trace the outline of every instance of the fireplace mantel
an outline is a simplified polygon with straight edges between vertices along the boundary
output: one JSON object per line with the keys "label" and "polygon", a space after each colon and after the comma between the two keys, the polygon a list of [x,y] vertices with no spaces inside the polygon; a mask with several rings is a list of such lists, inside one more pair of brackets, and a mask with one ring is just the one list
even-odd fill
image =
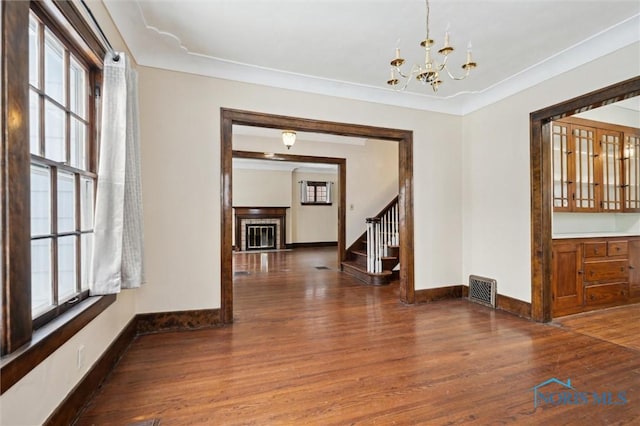
{"label": "fireplace mantel", "polygon": [[279,248],[285,248],[286,244],[286,212],[290,207],[264,207],[254,206],[250,207],[242,206],[234,206],[235,224],[235,239],[237,248],[244,249],[240,247],[241,235],[241,230],[242,220],[263,219],[278,219],[279,221],[280,233]]}

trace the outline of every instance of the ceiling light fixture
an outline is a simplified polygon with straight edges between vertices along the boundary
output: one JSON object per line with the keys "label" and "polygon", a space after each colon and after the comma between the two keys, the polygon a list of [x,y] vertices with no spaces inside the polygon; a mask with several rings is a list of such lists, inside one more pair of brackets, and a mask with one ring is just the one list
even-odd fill
{"label": "ceiling light fixture", "polygon": [[294,145],[296,138],[296,131],[286,130],[282,132],[282,139],[285,146],[289,149]]}
{"label": "ceiling light fixture", "polygon": [[433,60],[431,54],[431,50],[434,40],[430,38],[429,22],[430,16],[430,9],[429,0],[426,0],[426,38],[420,44],[425,50],[425,59],[424,64],[414,65],[408,74],[404,73],[401,68],[405,61],[400,54],[400,49],[396,47],[395,58],[390,62],[391,68],[391,74],[387,84],[394,87],[399,85],[400,79],[404,80],[402,85],[397,88],[399,90],[405,90],[413,76],[419,81],[432,87],[433,91],[437,92],[438,88],[442,82],[440,78],[440,72],[444,71],[453,80],[462,80],[469,76],[471,70],[478,65],[472,60],[471,43],[468,46],[466,61],[462,66],[465,74],[459,77],[452,74],[447,66],[447,59],[454,49],[449,42],[449,35],[448,28],[445,33],[444,42],[444,46],[437,52],[445,57],[440,64]]}

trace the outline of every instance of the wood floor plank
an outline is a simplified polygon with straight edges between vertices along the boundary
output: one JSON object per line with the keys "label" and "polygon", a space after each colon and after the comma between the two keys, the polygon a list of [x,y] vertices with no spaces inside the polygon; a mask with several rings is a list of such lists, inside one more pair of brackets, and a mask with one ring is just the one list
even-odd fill
{"label": "wood floor plank", "polygon": [[[383,287],[367,287],[339,271],[334,248],[269,253],[266,258],[259,254],[234,254],[234,279],[235,324],[227,327],[186,332],[176,332],[141,336],[135,341],[109,379],[80,417],[78,425],[126,424],[159,418],[162,425],[208,425],[483,424],[636,424],[640,423],[640,351],[558,326],[539,324],[462,300],[454,300],[414,306],[400,304],[397,284]],[[545,404],[534,409],[533,387],[553,377],[565,382],[569,377],[575,389],[586,392],[625,392],[629,402],[623,405]],[[631,310],[625,322],[638,321]],[[550,385],[550,391],[563,391]]]}
{"label": "wood floor plank", "polygon": [[554,320],[554,324],[568,330],[598,338],[640,351],[640,304],[633,304],[597,311],[584,313],[562,317]]}

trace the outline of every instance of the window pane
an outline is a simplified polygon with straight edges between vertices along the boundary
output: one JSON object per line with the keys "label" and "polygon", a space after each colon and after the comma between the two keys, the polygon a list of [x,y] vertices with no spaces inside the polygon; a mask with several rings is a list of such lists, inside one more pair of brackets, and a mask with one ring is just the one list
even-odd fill
{"label": "window pane", "polygon": [[39,27],[37,19],[31,15],[29,18],[29,81],[31,85],[39,88],[39,76],[38,78],[39,70]]}
{"label": "window pane", "polygon": [[80,221],[81,230],[84,231],[93,230],[94,197],[94,180],[90,178],[82,177],[81,176],[80,191],[81,214]]}
{"label": "window pane", "polygon": [[36,316],[44,311],[53,304],[51,278],[52,278],[51,267],[51,239],[31,240],[31,258],[32,316]]}
{"label": "window pane", "polygon": [[86,118],[86,107],[85,103],[86,95],[86,72],[82,66],[71,56],[70,63],[70,107],[71,111],[83,118]]}
{"label": "window pane", "polygon": [[69,236],[58,238],[58,303],[62,302],[72,296],[76,293],[76,283],[77,279],[76,266],[76,236]]}
{"label": "window pane", "polygon": [[31,209],[31,236],[50,234],[51,218],[51,198],[50,193],[51,189],[50,176],[50,172],[47,167],[32,164],[31,167],[30,191]]}
{"label": "window pane", "polygon": [[89,269],[91,260],[93,239],[93,233],[88,234],[81,234],[81,260],[82,264],[81,269],[81,290],[85,290],[89,288]]}
{"label": "window pane", "polygon": [[74,175],[70,173],[59,171],[58,173],[57,190],[58,233],[67,232],[72,232],[76,230],[75,223],[75,194]]}
{"label": "window pane", "polygon": [[53,35],[50,31],[46,30],[45,33],[45,93],[57,101],[64,105],[64,50],[61,44]]}
{"label": "window pane", "polygon": [[71,166],[86,170],[86,125],[82,122],[72,117],[71,121],[70,138],[70,154]]}
{"label": "window pane", "polygon": [[40,150],[40,109],[39,96],[35,91],[30,91],[29,106],[30,140],[30,152],[36,155],[41,155]]}
{"label": "window pane", "polygon": [[62,162],[66,162],[65,141],[65,115],[64,111],[51,102],[47,101],[45,103],[45,156],[53,161]]}

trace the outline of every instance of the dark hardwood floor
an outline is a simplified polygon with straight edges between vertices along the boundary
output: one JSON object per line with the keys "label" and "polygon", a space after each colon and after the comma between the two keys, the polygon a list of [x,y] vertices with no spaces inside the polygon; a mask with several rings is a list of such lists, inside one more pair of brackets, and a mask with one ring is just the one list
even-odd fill
{"label": "dark hardwood floor", "polygon": [[[407,307],[399,302],[397,283],[384,287],[365,287],[338,270],[335,248],[256,254],[234,254],[235,324],[222,328],[141,336],[132,345],[107,382],[79,418],[78,425],[126,425],[150,419],[160,419],[162,425],[290,425],[419,424],[432,425],[475,424],[559,425],[640,424],[640,350],[630,345],[625,346],[553,325],[542,325],[459,299]],[[575,390],[586,394],[586,403],[556,383],[539,389],[550,395],[555,404],[538,398],[539,406],[534,408],[534,387],[552,378],[569,383]],[[619,327],[638,322],[637,311],[629,310]],[[610,404],[595,403],[592,393]]]}

